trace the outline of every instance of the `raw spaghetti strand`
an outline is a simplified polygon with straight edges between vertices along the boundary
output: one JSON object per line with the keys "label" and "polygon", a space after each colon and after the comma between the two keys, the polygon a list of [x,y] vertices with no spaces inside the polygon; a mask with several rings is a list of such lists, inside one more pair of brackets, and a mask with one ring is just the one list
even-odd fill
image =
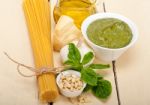
{"label": "raw spaghetti strand", "polygon": [[[53,68],[53,59],[52,46],[51,39],[50,14],[50,9],[49,5],[48,0],[24,0],[23,5],[23,7],[26,19],[29,32],[29,34],[33,51],[34,58],[35,64],[35,68],[38,70],[44,67],[47,69],[49,68]],[[38,76],[37,75],[39,90],[39,96],[42,101],[49,102],[53,102],[58,96],[59,95],[58,90],[56,84],[55,78],[55,74],[50,72],[48,73],[44,73]]]}

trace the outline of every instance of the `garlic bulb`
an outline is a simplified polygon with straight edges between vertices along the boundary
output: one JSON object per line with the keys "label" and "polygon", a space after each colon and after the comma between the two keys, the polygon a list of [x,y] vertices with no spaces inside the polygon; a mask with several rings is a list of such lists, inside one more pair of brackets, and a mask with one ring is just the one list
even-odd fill
{"label": "garlic bulb", "polygon": [[75,25],[73,19],[67,16],[63,15],[64,16],[61,16],[57,24],[56,25],[54,35],[54,49],[55,51],[59,51],[63,46],[76,39],[79,39],[81,36],[81,32]]}
{"label": "garlic bulb", "polygon": [[[78,47],[79,51],[81,55],[81,62],[85,54],[89,52],[93,52],[94,55],[95,57],[95,55],[92,49],[87,46],[83,41]],[[62,49],[61,47],[60,53],[60,57],[61,55],[62,62],[64,62],[68,60],[69,46],[70,45],[65,45]],[[83,66],[87,66],[93,63],[94,59],[94,57],[93,58],[89,63],[88,63]],[[71,43],[74,43],[77,47],[78,41],[74,41]]]}

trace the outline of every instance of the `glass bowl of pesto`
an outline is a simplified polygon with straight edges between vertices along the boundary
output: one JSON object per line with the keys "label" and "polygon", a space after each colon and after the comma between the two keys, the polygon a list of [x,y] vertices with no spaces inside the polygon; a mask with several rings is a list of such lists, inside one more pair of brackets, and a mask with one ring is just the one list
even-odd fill
{"label": "glass bowl of pesto", "polygon": [[97,58],[98,58],[105,61],[111,61],[115,60],[120,57],[122,53],[123,53],[130,47],[135,43],[138,37],[138,31],[136,25],[129,19],[119,14],[113,13],[97,13],[86,18],[83,22],[81,28],[82,33],[84,37],[88,44],[92,47],[96,54]]}

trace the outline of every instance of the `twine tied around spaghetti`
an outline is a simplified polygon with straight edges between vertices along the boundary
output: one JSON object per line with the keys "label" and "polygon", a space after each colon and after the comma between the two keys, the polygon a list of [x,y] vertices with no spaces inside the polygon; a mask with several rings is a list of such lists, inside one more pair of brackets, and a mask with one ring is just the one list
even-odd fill
{"label": "twine tied around spaghetti", "polygon": [[[20,75],[24,77],[29,77],[38,76],[42,74],[51,73],[57,74],[63,72],[61,71],[67,68],[69,68],[69,66],[65,66],[55,67],[43,67],[39,69],[34,68],[26,65],[18,62],[10,57],[5,51],[4,53],[7,57],[8,59],[17,64],[17,70]],[[27,69],[32,72],[33,72],[35,73],[31,75],[27,75],[20,71],[23,70],[19,68],[22,67],[23,67]],[[80,38],[78,41],[77,45],[75,46],[80,47],[81,46],[83,42],[83,38]]]}
{"label": "twine tied around spaghetti", "polygon": [[[24,77],[28,77],[39,76],[39,75],[48,73],[52,73],[56,74],[61,73],[61,71],[65,69],[67,66],[53,67],[43,67],[39,69],[34,68],[26,65],[18,62],[13,59],[5,52],[4,53],[8,58],[8,59],[17,64],[17,70],[20,75]],[[23,70],[19,68],[22,67],[23,67],[31,71],[32,72],[33,72],[35,73],[31,75],[27,75],[20,71]]]}

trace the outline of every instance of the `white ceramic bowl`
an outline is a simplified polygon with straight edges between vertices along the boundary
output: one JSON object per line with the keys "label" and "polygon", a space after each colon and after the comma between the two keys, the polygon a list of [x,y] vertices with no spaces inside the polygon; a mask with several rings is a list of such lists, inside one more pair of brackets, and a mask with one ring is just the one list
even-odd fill
{"label": "white ceramic bowl", "polygon": [[65,75],[63,76],[70,74],[77,75],[75,76],[81,77],[81,76],[80,72],[72,70],[66,70],[68,71],[64,71],[57,76],[56,81],[56,82],[61,93],[63,95],[67,97],[76,97],[80,95],[86,86],[86,84],[87,83],[83,82],[83,86],[82,89],[75,91],[71,91],[65,90],[61,88],[60,89],[60,85],[59,82],[62,75]]}
{"label": "white ceramic bowl", "polygon": [[[92,15],[86,18],[83,22],[81,28],[82,33],[84,37],[88,44],[92,47],[96,54],[96,57],[102,60],[107,61],[111,61],[115,60],[119,57],[120,57],[123,52],[124,52],[135,43],[138,37],[138,31],[136,25],[129,19],[121,15],[114,13],[99,13]],[[100,19],[104,19],[105,18],[114,18],[124,21],[126,23],[127,23],[131,30],[133,35],[131,42],[126,46],[121,48],[114,49],[102,47],[95,44],[91,41],[89,39],[87,35],[87,32],[86,32],[89,25],[96,20]]]}

